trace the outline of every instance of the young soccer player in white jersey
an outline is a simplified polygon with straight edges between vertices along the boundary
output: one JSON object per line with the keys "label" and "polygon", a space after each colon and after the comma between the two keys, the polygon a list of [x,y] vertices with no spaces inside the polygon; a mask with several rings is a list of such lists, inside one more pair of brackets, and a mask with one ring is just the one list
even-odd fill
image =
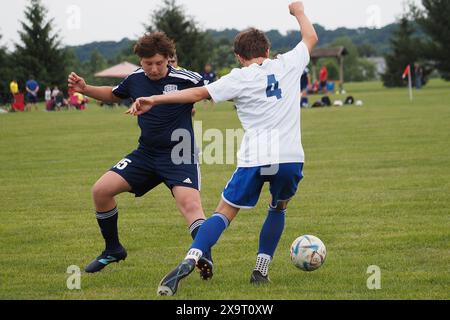
{"label": "young soccer player in white jersey", "polygon": [[254,208],[257,203],[264,183],[269,181],[272,198],[267,217],[260,234],[259,248],[256,265],[250,279],[253,284],[269,283],[268,269],[284,229],[286,208],[289,202],[296,192],[303,173],[304,153],[301,142],[300,117],[300,98],[298,91],[301,76],[310,60],[310,53],[317,43],[318,37],[311,23],[304,13],[304,5],[300,2],[295,2],[289,5],[290,13],[298,20],[302,35],[302,41],[292,50],[274,60],[269,59],[270,44],[265,34],[259,30],[251,29],[240,33],[235,40],[235,53],[244,68],[234,70],[228,75],[214,83],[202,88],[194,88],[163,96],[156,96],[138,99],[128,112],[134,115],[140,115],[147,112],[155,105],[171,103],[192,103],[210,97],[216,102],[234,100],[245,134],[238,156],[238,168],[227,185],[214,215],[207,220],[200,229],[186,257],[181,264],[163,278],[156,292],[160,295],[172,295],[176,293],[179,281],[187,276],[194,270],[196,263],[218,240],[231,221],[235,218],[240,209]]}

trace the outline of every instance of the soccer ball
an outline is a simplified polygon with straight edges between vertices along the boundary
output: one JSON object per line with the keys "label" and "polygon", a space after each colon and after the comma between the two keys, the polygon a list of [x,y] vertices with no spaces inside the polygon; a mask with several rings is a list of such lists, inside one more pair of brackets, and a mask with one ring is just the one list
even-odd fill
{"label": "soccer ball", "polygon": [[304,271],[313,271],[321,267],[325,261],[326,257],[326,248],[323,242],[318,238],[314,236],[310,235],[303,235],[294,240],[291,246],[290,251],[290,256],[292,261],[295,266]]}

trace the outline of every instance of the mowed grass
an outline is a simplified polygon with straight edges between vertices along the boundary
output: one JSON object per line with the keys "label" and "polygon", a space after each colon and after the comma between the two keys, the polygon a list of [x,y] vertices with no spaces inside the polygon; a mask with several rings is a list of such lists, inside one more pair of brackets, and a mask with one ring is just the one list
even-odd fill
{"label": "mowed grass", "polygon": [[[249,285],[249,276],[254,266],[260,229],[265,219],[269,197],[267,186],[256,209],[241,212],[214,248],[215,275],[212,281],[205,283],[196,274],[184,280],[175,298],[156,298],[156,289],[160,279],[182,259],[191,241],[187,228],[177,209],[169,191],[162,185],[139,200],[128,194],[119,195],[121,240],[130,253],[127,261],[112,265],[96,275],[81,274],[81,290],[67,290],[67,267],[74,264],[82,268],[104,248],[94,214],[90,191],[92,185],[108,169],[136,147],[139,131],[135,119],[123,115],[124,109],[106,110],[93,105],[85,112],[74,111],[54,113],[37,112],[0,115],[0,299],[267,299],[287,300],[308,299],[450,299],[450,84],[436,80],[415,95],[415,103],[409,103],[407,89],[385,90],[380,83],[347,84],[348,93],[365,102],[364,107],[348,106],[338,108],[308,109],[302,111],[303,142],[307,156],[303,183],[288,210],[286,228],[271,267],[271,285],[263,288]],[[296,269],[289,260],[289,248],[292,241],[301,234],[314,234],[323,240],[328,250],[327,262],[318,271],[307,273]],[[235,169],[234,165],[202,165],[202,200],[207,217],[213,212],[223,188]],[[195,121],[203,121],[203,130],[210,128],[224,129],[241,128],[231,103],[226,103],[206,111],[199,105]],[[367,270],[372,264],[381,268],[381,290],[367,289]]]}

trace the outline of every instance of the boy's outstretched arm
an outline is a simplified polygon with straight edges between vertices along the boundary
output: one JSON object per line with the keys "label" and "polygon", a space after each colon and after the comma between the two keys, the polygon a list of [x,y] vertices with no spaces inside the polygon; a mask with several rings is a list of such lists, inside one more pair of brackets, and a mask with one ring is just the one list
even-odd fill
{"label": "boy's outstretched arm", "polygon": [[113,87],[103,87],[91,86],[87,84],[84,79],[76,74],[77,73],[72,72],[68,78],[68,87],[76,92],[83,94],[97,100],[105,102],[119,102],[123,100],[116,96],[112,92]]}
{"label": "boy's outstretched arm", "polygon": [[304,6],[302,2],[298,1],[290,4],[289,6],[290,14],[294,16],[297,20],[300,26],[300,30],[302,35],[303,42],[305,43],[308,48],[310,54],[318,42],[318,37],[316,32],[312,24],[309,19],[305,14]]}
{"label": "boy's outstretched arm", "polygon": [[131,107],[126,113],[127,114],[139,116],[147,112],[156,105],[167,104],[186,104],[198,102],[211,97],[206,87],[200,87],[198,88],[193,88],[180,91],[164,95],[157,95],[149,97],[145,97],[137,99]]}

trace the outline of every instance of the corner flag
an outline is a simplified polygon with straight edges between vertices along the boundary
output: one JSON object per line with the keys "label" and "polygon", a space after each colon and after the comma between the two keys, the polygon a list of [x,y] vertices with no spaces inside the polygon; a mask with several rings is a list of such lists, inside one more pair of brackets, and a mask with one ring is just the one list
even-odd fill
{"label": "corner flag", "polygon": [[410,65],[408,65],[405,70],[402,76],[402,79],[405,79],[408,75],[409,77],[411,69]]}
{"label": "corner flag", "polygon": [[413,94],[412,85],[411,70],[411,66],[409,63],[405,70],[402,76],[402,79],[406,79],[404,78],[408,77],[408,83],[409,89],[410,101],[413,101]]}

